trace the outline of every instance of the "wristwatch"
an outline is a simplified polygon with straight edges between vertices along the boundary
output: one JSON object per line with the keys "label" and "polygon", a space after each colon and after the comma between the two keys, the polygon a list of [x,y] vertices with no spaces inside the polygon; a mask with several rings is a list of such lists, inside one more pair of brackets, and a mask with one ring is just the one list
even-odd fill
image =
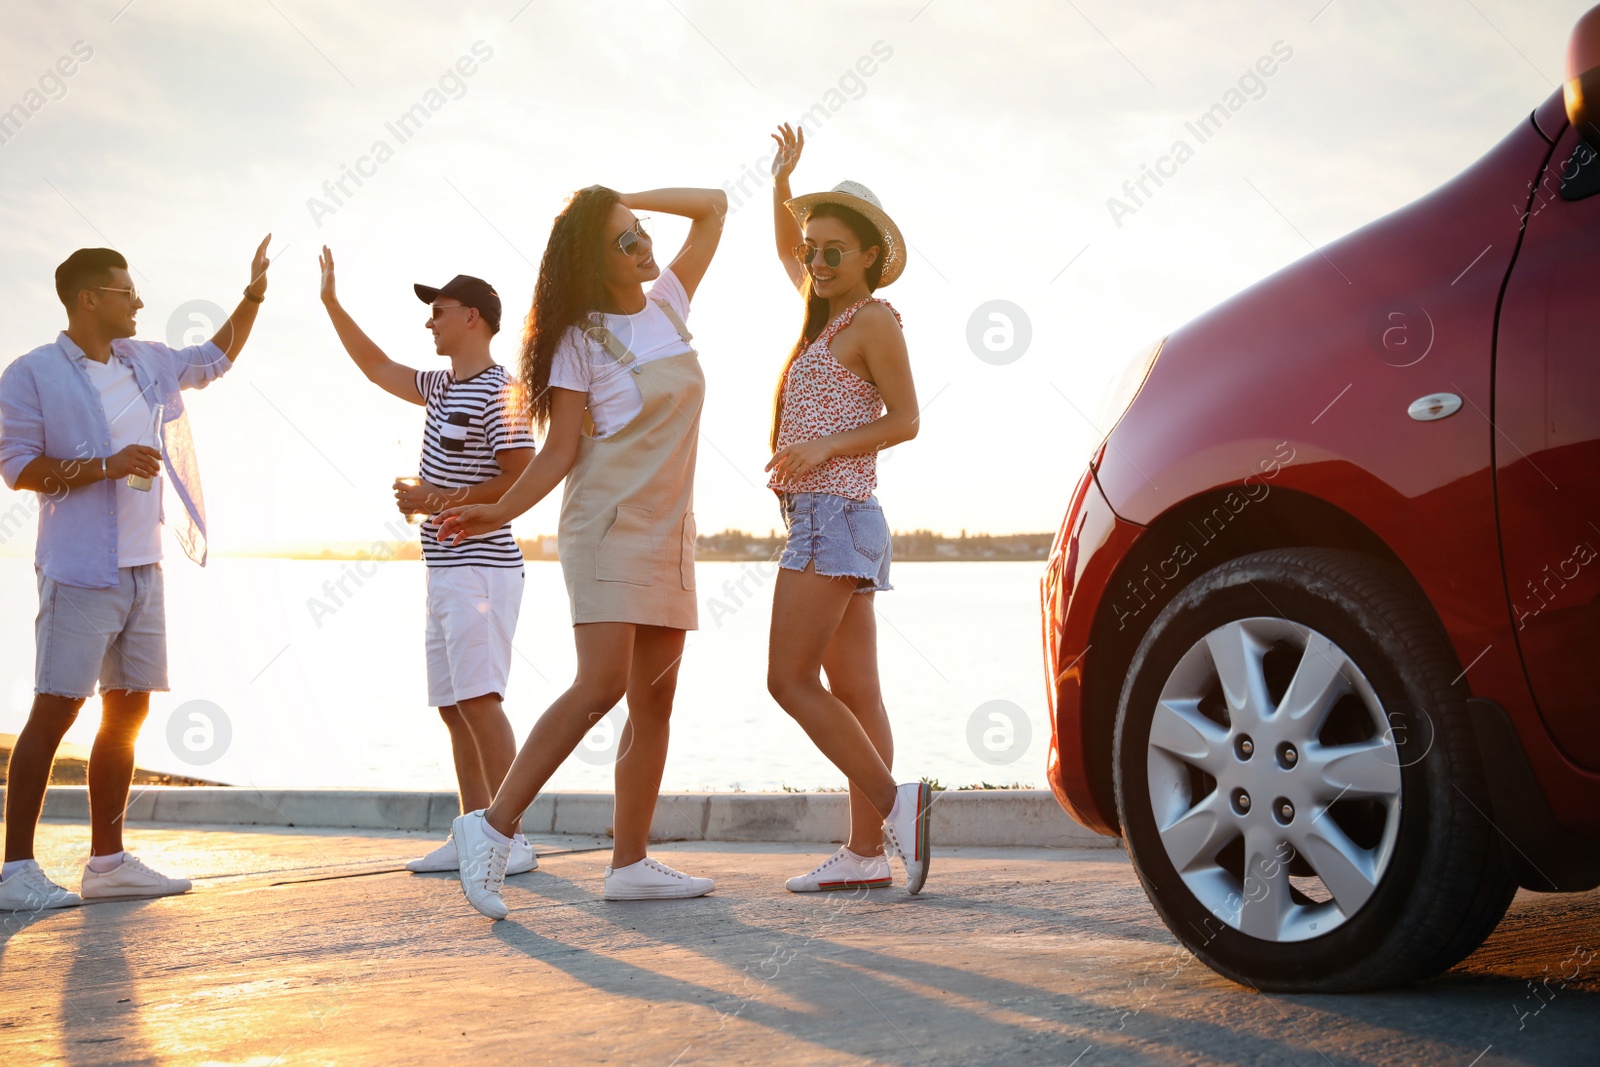
{"label": "wristwatch", "polygon": [[264,302],[264,296],[256,296],[252,294],[247,286],[243,291],[243,295],[246,299],[259,304]]}

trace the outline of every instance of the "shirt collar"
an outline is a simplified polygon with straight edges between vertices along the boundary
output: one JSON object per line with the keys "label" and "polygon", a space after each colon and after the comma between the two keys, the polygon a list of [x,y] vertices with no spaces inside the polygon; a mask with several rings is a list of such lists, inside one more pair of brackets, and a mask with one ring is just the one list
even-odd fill
{"label": "shirt collar", "polygon": [[[65,331],[61,331],[58,335],[57,344],[62,350],[74,363],[81,365],[89,361],[87,355]],[[113,356],[123,363],[127,361],[127,355],[119,350],[118,342],[114,340],[111,344],[111,351]]]}

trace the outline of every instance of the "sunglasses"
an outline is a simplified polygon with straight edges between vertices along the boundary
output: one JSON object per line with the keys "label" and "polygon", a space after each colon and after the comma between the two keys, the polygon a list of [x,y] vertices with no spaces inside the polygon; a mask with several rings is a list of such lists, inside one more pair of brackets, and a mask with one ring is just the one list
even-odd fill
{"label": "sunglasses", "polygon": [[803,243],[794,248],[793,253],[803,266],[810,267],[820,251],[823,263],[830,269],[835,269],[839,267],[844,255],[861,251],[860,248],[845,250],[833,247],[818,248],[808,243]]}
{"label": "sunglasses", "polygon": [[120,287],[96,286],[97,290],[117,292],[125,294],[131,302],[138,302],[139,296],[136,287]]}
{"label": "sunglasses", "polygon": [[635,218],[633,226],[619,235],[614,242],[618,250],[626,255],[632,256],[637,252],[642,242],[648,239],[649,235],[644,228],[644,224],[649,217]]}

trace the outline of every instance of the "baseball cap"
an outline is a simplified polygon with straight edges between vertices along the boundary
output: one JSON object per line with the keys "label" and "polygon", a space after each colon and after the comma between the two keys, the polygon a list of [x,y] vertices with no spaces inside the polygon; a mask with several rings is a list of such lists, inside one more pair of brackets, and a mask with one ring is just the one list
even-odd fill
{"label": "baseball cap", "polygon": [[477,309],[493,330],[498,330],[501,318],[501,302],[497,293],[491,285],[482,279],[465,275],[457,275],[441,287],[431,287],[416,283],[413,288],[421,301],[430,304],[441,295],[457,300],[463,305]]}

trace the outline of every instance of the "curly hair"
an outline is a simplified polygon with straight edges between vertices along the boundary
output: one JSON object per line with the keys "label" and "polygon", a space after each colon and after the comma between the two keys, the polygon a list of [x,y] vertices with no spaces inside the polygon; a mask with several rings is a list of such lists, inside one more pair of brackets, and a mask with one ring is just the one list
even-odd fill
{"label": "curly hair", "polygon": [[[807,268],[802,286],[802,296],[806,306],[806,313],[800,337],[786,359],[781,372],[774,398],[769,437],[771,451],[777,452],[784,397],[789,373],[794,362],[816,339],[829,323],[830,305],[828,299],[814,295],[814,282]],[[806,218],[833,218],[845,224],[863,249],[876,247],[879,254],[865,272],[865,281],[870,292],[875,292],[880,286],[886,259],[883,238],[875,226],[861,214],[847,207],[831,203],[820,203],[810,211]]]}
{"label": "curly hair", "polygon": [[524,323],[519,368],[525,394],[532,397],[532,416],[540,433],[548,428],[551,410],[550,377],[555,350],[570,327],[584,327],[588,315],[604,305],[605,246],[600,238],[614,205],[619,201],[619,193],[597,184],[574,192],[554,221],[538,273],[532,303]]}

